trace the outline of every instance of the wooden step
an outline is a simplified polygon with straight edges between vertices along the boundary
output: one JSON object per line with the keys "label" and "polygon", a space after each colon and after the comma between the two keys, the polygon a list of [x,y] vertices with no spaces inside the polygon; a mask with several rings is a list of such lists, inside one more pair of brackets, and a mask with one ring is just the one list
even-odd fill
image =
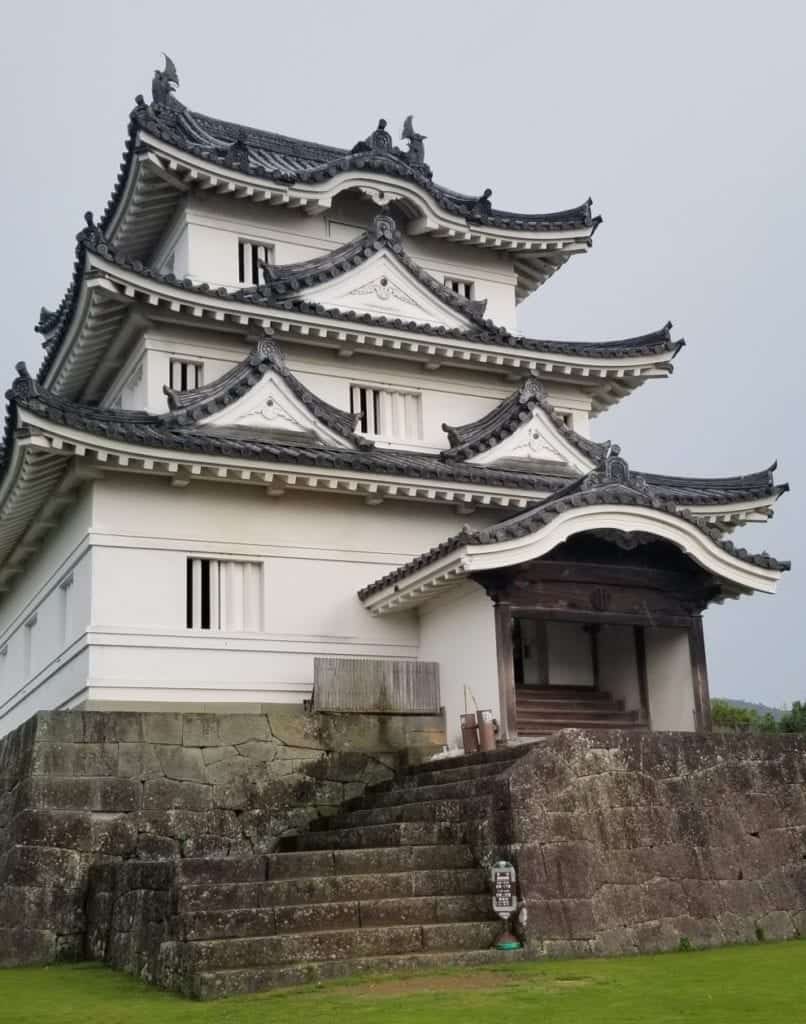
{"label": "wooden step", "polygon": [[572,722],[560,725],[554,723],[550,725],[538,723],[518,724],[518,732],[520,736],[529,737],[547,737],[555,734],[563,729],[578,729],[587,731],[642,730],[647,728],[645,723],[637,721],[616,725],[604,722],[594,723],[582,723]]}

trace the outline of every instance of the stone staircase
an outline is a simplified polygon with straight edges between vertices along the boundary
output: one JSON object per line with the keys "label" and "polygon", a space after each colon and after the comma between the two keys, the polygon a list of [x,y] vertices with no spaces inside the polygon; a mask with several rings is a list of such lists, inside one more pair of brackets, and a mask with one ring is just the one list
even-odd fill
{"label": "stone staircase", "polygon": [[487,864],[506,850],[492,848],[491,825],[505,808],[508,788],[502,774],[528,747],[518,748],[443,760],[411,769],[403,777],[368,788],[364,795],[345,804],[336,816],[317,820],[307,833],[285,840],[280,851],[262,857],[185,859],[176,862],[170,931],[152,952],[152,972],[157,983],[203,1000],[362,972],[381,972],[425,966],[486,963],[526,956],[490,949],[502,926],[491,912]]}
{"label": "stone staircase", "polygon": [[566,687],[552,686],[541,688],[517,688],[516,693],[516,709],[518,734],[522,737],[543,737],[567,728],[590,730],[609,729],[643,729],[648,727],[638,711],[625,711],[623,701],[614,700],[609,693],[585,687]]}

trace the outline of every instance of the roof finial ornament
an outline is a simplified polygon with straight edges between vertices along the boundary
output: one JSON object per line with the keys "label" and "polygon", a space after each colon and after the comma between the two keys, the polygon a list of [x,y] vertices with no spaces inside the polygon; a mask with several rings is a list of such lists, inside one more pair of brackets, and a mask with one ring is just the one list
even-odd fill
{"label": "roof finial ornament", "polygon": [[648,493],[648,485],[643,477],[631,471],[628,463],[621,455],[621,447],[617,444],[608,442],[606,449],[596,469],[590,472],[584,479],[581,485],[581,490],[590,490],[613,485],[629,488],[634,491]]}
{"label": "roof finial ornament", "polygon": [[486,188],[480,197],[478,197],[472,205],[468,215],[473,216],[488,216],[492,210],[492,206],[490,199],[492,192],[492,188]]}
{"label": "roof finial ornament", "polygon": [[179,84],[178,74],[175,64],[167,54],[163,53],[165,61],[165,66],[163,70],[155,70],[152,82],[152,100],[155,105],[171,106],[177,103],[172,94],[174,90]]}
{"label": "roof finial ornament", "polygon": [[92,244],[100,242],[104,239],[103,232],[99,226],[95,221],[92,211],[86,211],[84,214],[85,227],[79,231],[76,237],[79,242],[88,242]]}
{"label": "roof finial ornament", "polygon": [[383,153],[390,153],[393,149],[393,144],[392,137],[386,129],[388,122],[383,118],[379,119],[377,128],[364,140],[358,142],[351,151],[353,153],[362,153],[366,152]]}
{"label": "roof finial ornament", "polygon": [[224,154],[226,162],[237,167],[244,172],[248,172],[250,168],[250,152],[248,142],[248,135],[246,129],[239,127],[236,138],[229,146],[224,149]]}
{"label": "roof finial ornament", "polygon": [[413,124],[413,115],[408,115],[405,120],[400,138],[408,140],[409,147],[406,154],[407,162],[414,166],[421,166],[425,165],[425,160],[424,141],[427,137],[415,131]]}
{"label": "roof finial ornament", "polygon": [[25,362],[20,360],[15,367],[17,375],[6,395],[8,399],[24,402],[29,401],[37,394],[37,386],[30,373]]}
{"label": "roof finial ornament", "polygon": [[393,217],[388,213],[379,213],[374,217],[371,231],[377,238],[384,238],[393,242],[397,234],[397,226]]}

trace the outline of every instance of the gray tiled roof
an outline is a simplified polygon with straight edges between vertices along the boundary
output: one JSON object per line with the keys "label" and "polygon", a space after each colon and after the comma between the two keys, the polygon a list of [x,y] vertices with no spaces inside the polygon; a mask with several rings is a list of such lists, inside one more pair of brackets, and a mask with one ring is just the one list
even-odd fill
{"label": "gray tiled roof", "polygon": [[357,146],[351,150],[309,142],[215,118],[189,110],[172,97],[169,104],[155,103],[147,104],[139,97],[131,116],[132,124],[167,143],[213,164],[286,185],[322,182],[348,170],[368,170],[411,181],[428,193],[441,208],[464,219],[470,224],[481,224],[513,230],[569,230],[596,227],[601,218],[591,216],[591,199],[576,207],[552,213],[526,214],[493,208],[487,197],[466,195],[434,183],[428,165],[411,160],[411,155],[393,146],[382,150]]}
{"label": "gray tiled roof", "polygon": [[264,374],[271,370],[280,376],[297,399],[311,412],[314,417],[335,433],[350,441],[360,448],[372,448],[374,442],[355,433],[359,416],[340,409],[318,397],[288,369],[281,351],[269,334],[254,339],[255,349],[240,363],[209,384],[186,391],[177,391],[164,386],[172,416],[165,418],[167,424],[191,427],[197,422],[214,414],[235,402],[260,381]]}
{"label": "gray tiled roof", "polygon": [[[371,442],[353,433],[353,416],[321,400],[287,369],[277,346],[262,337],[251,354],[236,367],[204,387],[189,392],[168,394],[173,409],[163,414],[111,409],[73,402],[56,395],[31,378],[23,363],[18,364],[18,376],[8,393],[4,451],[8,457],[17,423],[15,408],[20,405],[55,423],[62,423],[98,436],[151,447],[255,459],[267,462],[396,474],[431,482],[458,482],[556,493],[568,487],[568,476],[519,468],[479,466],[459,459],[445,459],[442,455],[373,448]],[[199,421],[237,400],[256,384],[270,367],[279,372],[292,392],[330,429],[353,442],[355,449],[335,449],[319,443],[295,442],[261,431],[236,428],[198,426]],[[685,505],[729,503],[747,498],[774,498],[788,489],[788,485],[774,485],[771,469],[741,477],[704,479],[644,474],[644,478],[660,499]],[[604,447],[589,441],[591,455],[604,452]]]}
{"label": "gray tiled roof", "polygon": [[271,301],[292,298],[297,292],[325,283],[353,270],[382,250],[390,251],[415,279],[444,304],[454,309],[482,329],[496,329],[492,321],[484,319],[486,301],[474,301],[459,295],[422,268],[406,254],[399,231],[393,218],[388,214],[378,214],[365,232],[331,252],[300,263],[265,267],[263,285],[242,289],[233,296],[246,301],[263,299]]}
{"label": "gray tiled roof", "polygon": [[[16,409],[22,407],[51,422],[65,425],[105,439],[166,450],[253,459],[266,463],[395,475],[436,483],[457,483],[514,488],[530,491],[558,490],[567,482],[556,477],[461,464],[446,464],[436,455],[361,446],[349,449],[334,448],[308,440],[297,442],[263,430],[235,427],[214,427],[199,425],[187,408],[161,414],[104,408],[75,403],[55,395],[31,378],[23,364],[18,364],[18,375],[7,395],[9,401],[7,410],[3,468],[6,464],[17,424]],[[241,365],[242,381],[254,380],[253,368],[246,359]],[[239,389],[241,383],[232,377],[227,388],[231,396]],[[194,410],[204,408],[201,402]]]}
{"label": "gray tiled roof", "polygon": [[[226,289],[157,271],[140,261],[118,253],[104,237],[101,226],[87,212],[85,228],[78,232],[72,279],[63,300],[54,311],[42,309],[36,330],[47,336],[43,363],[38,373],[38,381],[44,381],[73,316],[85,269],[85,253],[91,252],[146,279],[201,295],[212,295],[225,300],[253,303],[262,307],[321,316],[345,322],[387,327],[528,351],[595,358],[620,358],[645,355],[668,355],[671,361],[685,342],[671,340],[671,323],[656,332],[619,341],[585,342],[532,339],[514,335],[483,317],[481,304],[461,298],[419,267],[403,252],[400,237],[390,217],[378,217],[372,227],[358,238],[316,260],[271,268],[278,282],[233,293]],[[445,302],[470,321],[471,326],[466,330],[427,325],[417,322],[327,308],[295,296],[298,291],[347,272],[351,258],[362,262],[380,248],[387,248],[441,301]]]}
{"label": "gray tiled roof", "polygon": [[529,420],[534,409],[539,408],[549,416],[557,429],[569,443],[589,458],[598,461],[606,454],[609,445],[591,441],[567,426],[549,402],[545,390],[535,376],[527,379],[516,391],[483,417],[471,423],[452,427],[443,423],[442,428],[448,435],[452,447],[442,453],[442,458],[448,460],[463,460],[495,447],[519,428],[525,421]]}
{"label": "gray tiled roof", "polygon": [[689,511],[678,509],[672,502],[663,500],[645,478],[630,471],[628,465],[619,455],[618,447],[614,446],[600,467],[526,511],[495,525],[478,530],[466,528],[360,590],[357,595],[362,600],[400,581],[461,547],[493,544],[538,532],[560,514],[575,507],[609,504],[640,506],[659,510],[691,523],[713,542],[725,551],[741,560],[764,568],[782,571],[790,570],[791,562],[778,560],[766,553],[753,554],[721,538],[719,531],[701,524]]}

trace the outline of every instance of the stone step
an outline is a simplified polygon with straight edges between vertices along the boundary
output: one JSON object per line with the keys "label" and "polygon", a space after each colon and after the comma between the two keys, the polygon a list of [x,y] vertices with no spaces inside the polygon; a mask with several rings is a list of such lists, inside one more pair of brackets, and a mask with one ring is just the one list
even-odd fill
{"label": "stone step", "polygon": [[253,907],[224,910],[209,910],[179,915],[178,938],[185,942],[224,938],[262,937],[277,934],[416,924],[454,923],[495,920],[490,907],[490,897],[486,894],[426,896],[302,904],[278,907]]}
{"label": "stone step", "polygon": [[[484,763],[473,764],[451,768],[426,768],[422,765],[401,778],[384,782],[369,787],[364,791],[368,797],[376,793],[383,793],[395,788],[402,787],[409,788],[483,779],[499,775],[507,770],[515,758],[510,758],[503,761],[497,760],[488,764]],[[441,762],[428,762],[429,766]]]}
{"label": "stone step", "polygon": [[214,857],[186,858],[175,861],[177,885],[241,883],[264,881],[267,877],[267,859],[264,855],[254,857]]}
{"label": "stone step", "polygon": [[267,874],[270,881],[286,878],[318,876],[334,873],[351,874],[376,873],[435,868],[453,868],[474,866],[471,849],[465,845],[451,844],[444,845],[434,844],[423,846],[414,845],[403,847],[377,847],[372,849],[326,850],[273,853],[267,856],[268,868]]}
{"label": "stone step", "polygon": [[185,943],[182,950],[182,957],[187,969],[192,972],[334,960],[344,960],[363,957],[489,948],[501,930],[500,921],[454,923],[355,928],[280,934],[256,937],[209,939]]}
{"label": "stone step", "polygon": [[453,770],[453,769],[481,765],[499,765],[503,767],[509,762],[516,760],[526,752],[523,747],[501,747],[493,751],[433,759],[409,769],[409,773],[415,775],[425,772]]}
{"label": "stone step", "polygon": [[461,800],[485,795],[491,791],[493,785],[492,780],[500,776],[497,771],[494,775],[436,783],[428,785],[419,785],[409,784],[407,778],[386,791],[367,794],[356,798],[344,804],[343,808],[350,811],[393,806],[402,804],[440,800]]}
{"label": "stone step", "polygon": [[480,895],[488,890],[487,872],[480,868],[470,868],[413,870],[378,874],[339,874],[262,883],[258,886],[257,905],[264,907],[285,907],[297,905],[331,902],[345,902],[394,898],[398,899],[419,896]]}
{"label": "stone step", "polygon": [[381,825],[391,823],[464,821],[475,818],[483,818],[488,815],[492,798],[490,794],[454,800],[436,799],[429,801],[419,801],[353,810],[318,820],[310,825],[311,831]]}
{"label": "stone step", "polygon": [[333,850],[362,849],[393,846],[423,845],[466,844],[472,841],[480,826],[480,822],[451,822],[429,823],[409,822],[335,829],[309,832],[283,840],[283,844],[286,849],[306,851],[311,850]]}
{"label": "stone step", "polygon": [[209,1000],[241,994],[249,994],[276,988],[308,984],[330,979],[363,974],[369,975],[418,970],[438,970],[449,966],[470,968],[477,966],[527,961],[535,956],[527,950],[501,951],[493,949],[459,950],[440,953],[420,953],[386,956],[377,956],[340,960],[315,961],[289,966],[239,968],[226,970],[197,972],[192,978],[187,994],[201,1000]]}

